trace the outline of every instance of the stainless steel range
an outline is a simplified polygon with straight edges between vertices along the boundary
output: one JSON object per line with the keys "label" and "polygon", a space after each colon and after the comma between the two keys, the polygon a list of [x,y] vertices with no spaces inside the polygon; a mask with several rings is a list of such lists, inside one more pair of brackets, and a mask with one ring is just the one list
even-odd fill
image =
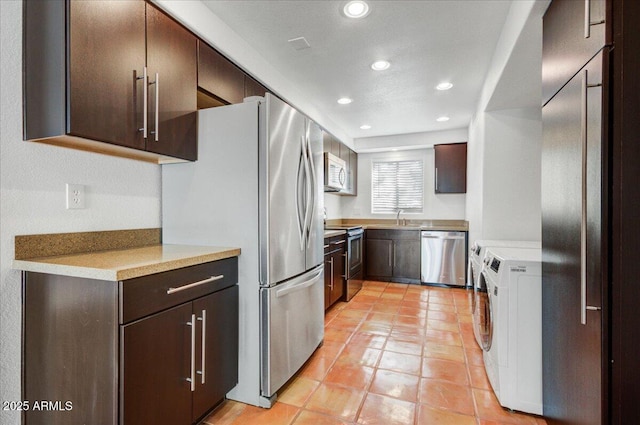
{"label": "stainless steel range", "polygon": [[347,236],[346,269],[346,282],[345,301],[351,300],[356,293],[362,288],[363,282],[363,256],[364,234],[364,229],[360,226],[328,226],[324,229],[331,230],[346,230]]}

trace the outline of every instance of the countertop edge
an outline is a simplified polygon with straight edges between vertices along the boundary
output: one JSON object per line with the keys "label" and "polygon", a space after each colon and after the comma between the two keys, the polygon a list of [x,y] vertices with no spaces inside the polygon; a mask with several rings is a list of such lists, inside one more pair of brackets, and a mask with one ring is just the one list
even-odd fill
{"label": "countertop edge", "polygon": [[12,268],[23,271],[43,273],[109,281],[118,281],[130,279],[177,269],[238,256],[241,252],[240,248],[221,248],[211,247],[211,253],[192,255],[186,255],[182,258],[177,258],[165,260],[160,260],[146,264],[127,265],[122,267],[98,268],[46,262],[47,257],[34,259],[13,260]]}

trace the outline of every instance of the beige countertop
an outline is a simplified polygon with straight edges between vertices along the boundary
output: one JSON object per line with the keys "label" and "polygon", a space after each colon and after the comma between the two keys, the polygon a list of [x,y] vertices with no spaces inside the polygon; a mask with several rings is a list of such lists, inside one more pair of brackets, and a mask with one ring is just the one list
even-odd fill
{"label": "beige countertop", "polygon": [[324,233],[324,238],[328,238],[330,237],[342,235],[346,234],[346,231],[344,230],[325,230]]}
{"label": "beige countertop", "polygon": [[400,222],[406,224],[397,225],[395,219],[356,219],[339,219],[327,220],[327,225],[332,226],[341,226],[360,225],[365,229],[382,229],[405,230],[423,230],[446,231],[468,231],[468,222],[464,220],[421,220],[405,219],[401,217]]}
{"label": "beige countertop", "polygon": [[13,268],[25,271],[45,273],[111,281],[124,280],[223,259],[240,255],[240,248],[160,244],[149,246],[64,255],[14,260]]}

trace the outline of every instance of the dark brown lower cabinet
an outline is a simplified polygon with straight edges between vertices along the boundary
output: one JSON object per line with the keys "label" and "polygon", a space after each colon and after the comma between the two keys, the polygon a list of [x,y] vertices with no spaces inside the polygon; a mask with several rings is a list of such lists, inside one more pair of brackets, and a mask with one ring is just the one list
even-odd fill
{"label": "dark brown lower cabinet", "polygon": [[367,229],[366,234],[366,265],[365,269],[367,279],[372,279],[384,281],[392,281],[406,283],[420,283],[420,255],[421,251],[420,230]]}
{"label": "dark brown lower cabinet", "polygon": [[345,255],[345,247],[346,241],[344,235],[334,237],[325,239],[325,263],[325,310],[343,297],[345,292],[345,274],[346,270]]}
{"label": "dark brown lower cabinet", "polygon": [[60,425],[65,424],[154,424],[189,425],[198,422],[224,399],[226,393],[236,385],[238,372],[238,264],[236,257],[118,282],[27,272],[23,273],[23,400],[41,400],[60,401],[62,407],[71,406],[64,410],[31,410],[23,412],[24,424]]}
{"label": "dark brown lower cabinet", "polygon": [[122,327],[123,364],[121,373],[124,378],[123,405],[123,424],[149,423],[186,424],[195,423],[211,410],[237,382],[237,349],[238,286],[233,286],[223,290]]}

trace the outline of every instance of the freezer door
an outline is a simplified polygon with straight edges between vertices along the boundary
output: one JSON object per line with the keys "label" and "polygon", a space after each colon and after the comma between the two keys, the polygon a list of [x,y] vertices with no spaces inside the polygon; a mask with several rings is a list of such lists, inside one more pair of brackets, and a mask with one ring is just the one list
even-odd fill
{"label": "freezer door", "polygon": [[273,287],[260,289],[261,307],[261,396],[271,398],[281,386],[288,381],[309,358],[324,338],[324,266],[322,265],[299,277]]}
{"label": "freezer door", "polygon": [[260,147],[261,151],[260,169],[261,176],[260,205],[264,209],[261,214],[261,252],[262,286],[271,286],[300,274],[306,270],[306,237],[305,233],[306,189],[304,178],[309,167],[304,149],[305,125],[305,117],[287,104],[268,94],[265,98],[265,104],[261,109],[261,122],[266,130],[261,133]]}

